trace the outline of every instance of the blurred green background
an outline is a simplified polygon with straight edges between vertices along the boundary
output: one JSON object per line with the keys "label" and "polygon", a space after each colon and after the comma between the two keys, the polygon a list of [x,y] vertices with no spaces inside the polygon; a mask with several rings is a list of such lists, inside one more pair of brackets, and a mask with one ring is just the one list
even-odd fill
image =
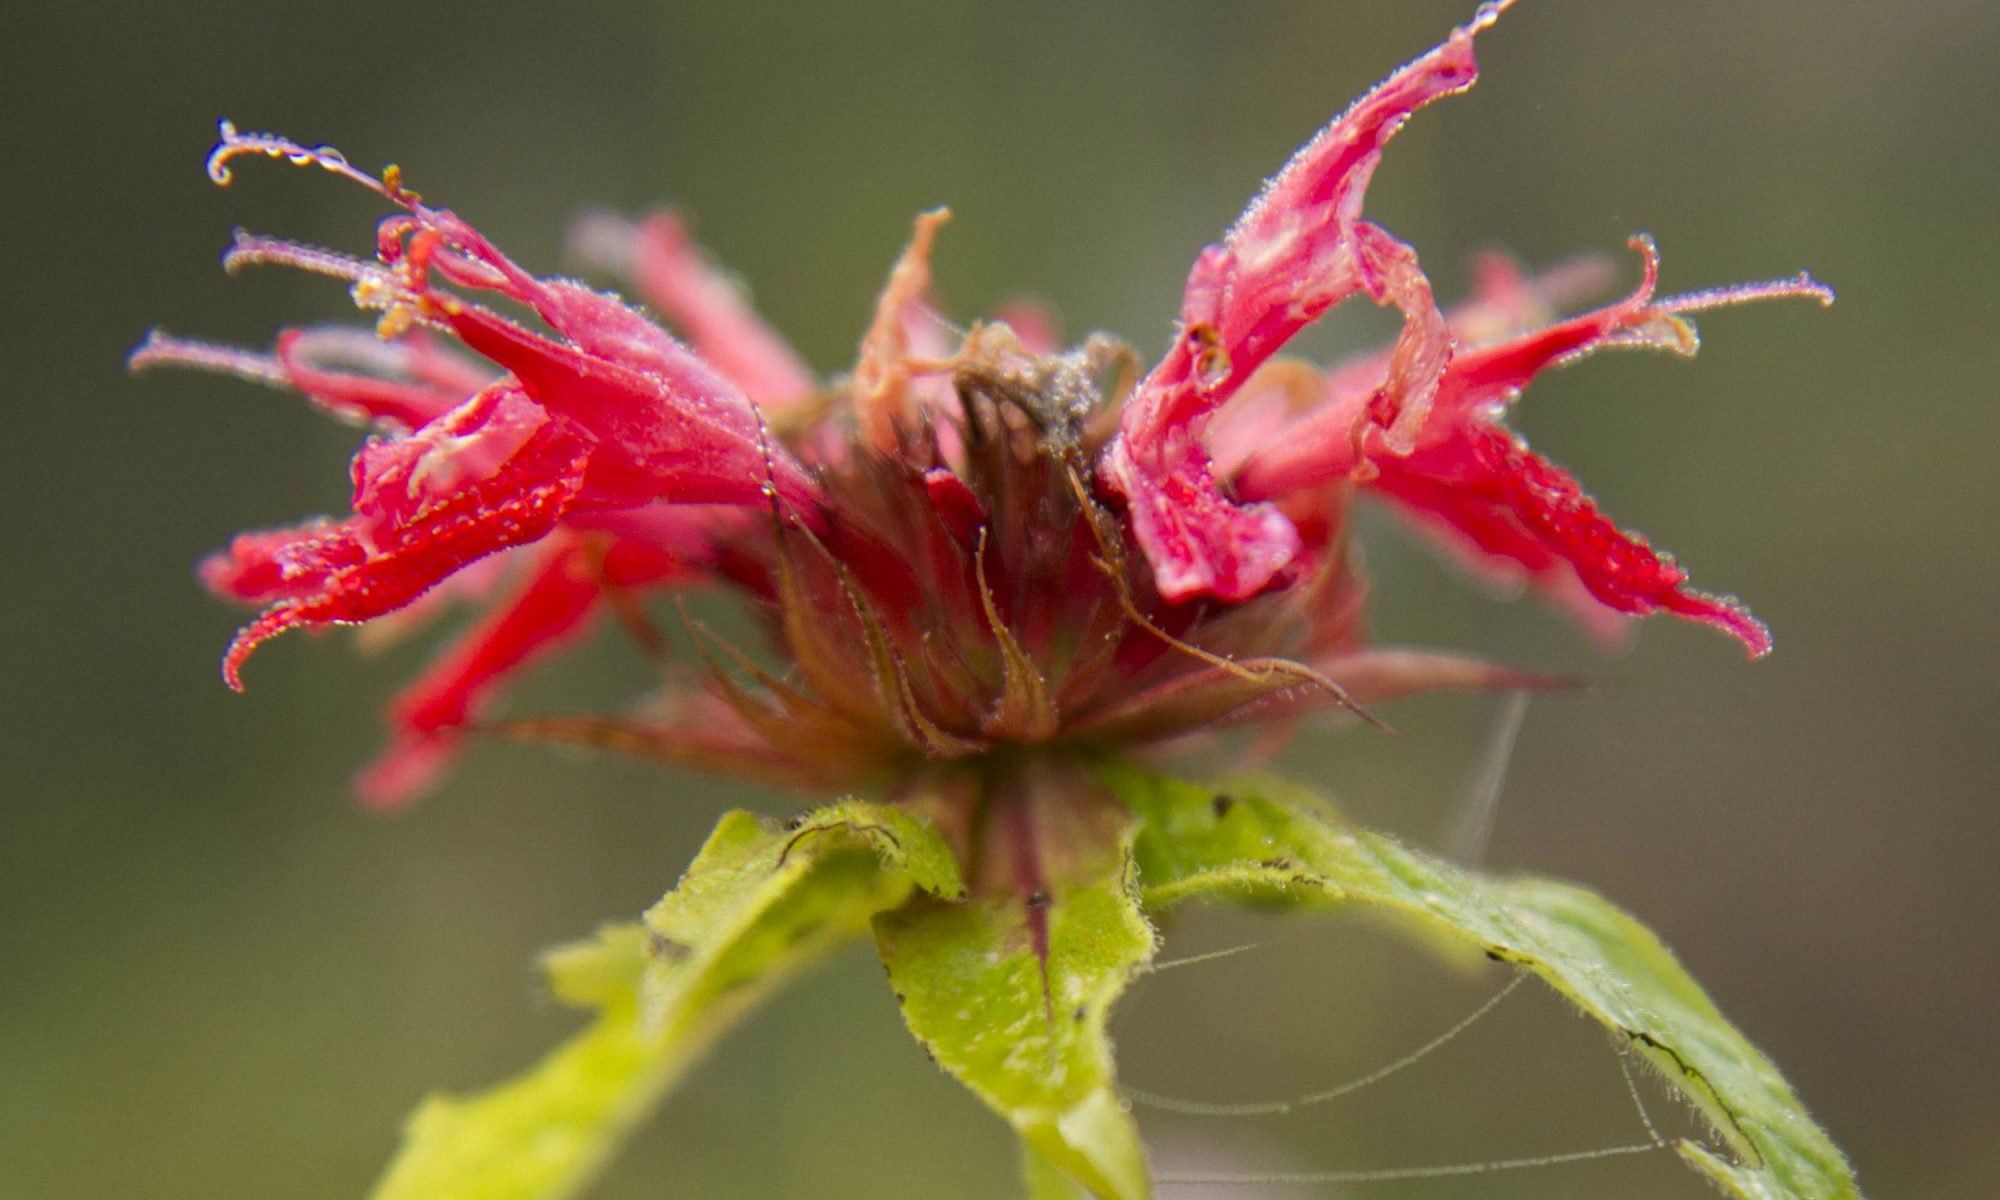
{"label": "blurred green background", "polygon": [[[426,638],[368,659],[336,637],[290,639],[257,656],[246,699],[223,690],[213,664],[239,617],[199,593],[189,566],[233,531],[341,507],[352,433],[258,389],[195,376],[124,377],[120,358],[149,326],[261,345],[278,322],[351,315],[339,287],[275,271],[227,281],[214,266],[232,225],[362,249],[372,198],[320,176],[253,163],[222,193],[200,171],[217,116],[337,145],[368,165],[392,160],[533,267],[557,268],[565,220],[584,206],[678,201],[820,369],[846,364],[880,279],[919,207],[955,206],[938,258],[945,297],[967,315],[1026,291],[1057,302],[1071,330],[1113,329],[1158,352],[1188,263],[1283,157],[1353,96],[1470,14],[1471,0],[1128,4],[279,5],[201,1],[15,6],[3,47],[7,392],[0,679],[0,1195],[30,1200],[359,1197],[421,1091],[497,1079],[571,1026],[536,990],[533,954],[655,898],[725,806],[797,807],[710,780],[511,746],[484,747],[431,803],[387,820],[354,811],[344,781],[376,743],[375,704],[422,659]],[[1422,115],[1389,153],[1369,205],[1456,295],[1473,251],[1498,244],[1537,262],[1653,232],[1673,290],[1812,269],[1842,292],[1832,311],[1795,303],[1713,315],[1699,362],[1611,355],[1538,384],[1518,423],[1620,517],[1684,554],[1702,585],[1743,594],[1777,630],[1778,653],[1754,666],[1712,632],[1656,622],[1629,656],[1600,659],[1554,614],[1479,596],[1382,520],[1368,528],[1377,632],[1591,673],[1603,688],[1534,702],[1509,777],[1488,862],[1590,881],[1656,924],[1852,1153],[1873,1196],[1978,1196],[2000,1175],[2000,994],[1996,702],[1996,231],[2000,9],[1981,0],[1641,4],[1530,0],[1482,41],[1482,85]],[[669,1104],[598,1193],[605,1197],[1001,1197],[1014,1187],[1007,1137],[904,1037],[876,965],[858,949],[747,1023]],[[1260,951],[1148,980],[1125,1006],[1119,1048],[1134,1083],[1230,1100],[1311,1089],[1372,1069],[1446,1028],[1490,991],[1363,927],[1202,913],[1169,928],[1170,955],[1258,938]],[[1614,1060],[1602,1037],[1535,988],[1418,1069],[1310,1114],[1246,1123],[1146,1118],[1167,1167],[1256,1170],[1386,1166],[1566,1151],[1634,1139]],[[1390,711],[1405,736],[1309,732],[1291,762],[1366,819],[1439,845],[1499,702],[1447,697]],[[1659,1155],[1470,1181],[1230,1191],[1239,1196],[1700,1197],[1707,1189]],[[523,691],[520,711],[612,706],[644,683],[634,657],[607,638]],[[1308,346],[1327,353],[1387,331],[1381,313],[1343,311]]]}

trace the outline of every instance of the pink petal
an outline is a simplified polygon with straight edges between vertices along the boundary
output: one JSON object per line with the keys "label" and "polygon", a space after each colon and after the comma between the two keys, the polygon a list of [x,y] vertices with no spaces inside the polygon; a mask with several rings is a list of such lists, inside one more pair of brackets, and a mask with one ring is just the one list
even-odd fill
{"label": "pink petal", "polygon": [[1027,354],[1046,357],[1060,353],[1064,347],[1060,317],[1051,306],[1037,299],[1022,298],[1008,302],[995,311],[994,318],[1012,329],[1022,348]]}
{"label": "pink petal", "polygon": [[1381,703],[1414,695],[1443,690],[1553,689],[1568,686],[1569,681],[1550,675],[1518,670],[1472,657],[1445,652],[1398,646],[1378,646],[1365,648],[1317,662],[1319,669],[1346,690],[1356,703],[1365,705]]}
{"label": "pink petal", "polygon": [[376,758],[355,775],[353,788],[364,807],[378,812],[400,808],[431,789],[457,758],[461,747],[459,738],[450,736],[397,736]]}

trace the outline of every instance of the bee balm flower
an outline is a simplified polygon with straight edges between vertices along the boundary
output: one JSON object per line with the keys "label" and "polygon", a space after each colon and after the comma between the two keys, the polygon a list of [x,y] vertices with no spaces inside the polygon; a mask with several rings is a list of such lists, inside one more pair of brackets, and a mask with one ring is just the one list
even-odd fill
{"label": "bee balm flower", "polygon": [[[535,731],[826,788],[890,780],[925,760],[977,755],[1003,744],[1165,741],[1216,723],[1287,719],[1313,704],[1351,706],[1413,691],[1524,679],[1452,656],[1367,646],[1346,518],[1358,493],[1383,496],[1483,568],[1522,575],[1593,619],[1665,611],[1721,626],[1761,654],[1769,636],[1740,606],[1692,591],[1681,569],[1608,520],[1568,474],[1534,454],[1503,422],[1503,411],[1541,370],[1608,346],[1695,348],[1689,313],[1764,295],[1830,295],[1807,277],[1665,299],[1654,296],[1657,253],[1641,238],[1643,281],[1628,299],[1566,320],[1530,326],[1546,288],[1501,268],[1469,314],[1443,314],[1413,250],[1364,215],[1365,190],[1391,136],[1418,107],[1472,85],[1474,39],[1491,10],[1367,94],[1295,155],[1222,241],[1197,256],[1168,353],[1132,386],[1118,376],[1131,351],[1101,335],[1066,353],[1032,345],[999,320],[952,339],[928,307],[929,249],[943,214],[928,215],[891,279],[852,375],[818,381],[665,213],[634,226],[599,218],[581,241],[691,337],[687,344],[617,297],[521,268],[454,212],[425,205],[394,173],[366,176],[333,151],[224,127],[209,170],[219,184],[244,153],[315,164],[374,190],[399,211],[381,223],[372,260],[241,234],[226,265],[287,265],[345,280],[379,334],[293,328],[267,357],[154,334],[132,362],[217,368],[300,392],[325,410],[375,427],[353,462],[351,514],[239,537],[202,570],[214,591],[263,607],[224,657],[231,687],[252,649],[285,630],[388,618],[498,555],[514,582],[492,613],[391,707],[396,747],[363,781],[372,799],[390,803],[419,788],[510,675],[611,607],[647,591],[720,581],[764,613],[790,674],[770,676],[711,646],[712,685],[666,715],[539,723]],[[1393,348],[1332,370],[1274,357],[1300,328],[1357,294],[1400,310],[1405,325]],[[533,314],[533,328],[482,304],[489,295]]]}
{"label": "bee balm flower", "polygon": [[[816,377],[670,215],[590,219],[576,233],[582,256],[626,278],[684,340],[617,296],[526,270],[451,210],[429,206],[391,169],[369,176],[333,150],[224,126],[208,168],[218,184],[246,154],[318,166],[374,191],[390,208],[367,258],[240,234],[226,265],[285,265],[344,281],[375,329],[285,329],[267,355],[154,333],[131,364],[203,367],[288,390],[372,432],[353,458],[347,515],[239,535],[201,568],[211,590],[260,609],[223,656],[231,687],[257,646],[293,628],[405,627],[452,601],[486,610],[390,707],[391,744],[359,781],[368,802],[390,806],[421,792],[477,730],[599,746],[813,791],[874,793],[776,823],[730,813],[675,888],[643,919],[551,956],[554,990],[600,1015],[542,1066],[482,1098],[427,1103],[376,1196],[572,1195],[698,1046],[767,981],[847,935],[872,931],[912,1032],[1022,1135],[1036,1196],[1083,1188],[1116,1200],[1150,1195],[1147,1168],[1104,1032],[1112,1002],[1155,951],[1149,913],[1200,893],[1387,904],[1544,977],[1613,1030],[1714,1121],[1725,1149],[1682,1141],[1683,1157],[1740,1197],[1859,1197],[1844,1163],[1770,1068],[1641,926],[1586,891],[1537,880],[1480,880],[1301,805],[1162,778],[1134,765],[1153,751],[1246,725],[1281,735],[1314,709],[1347,709],[1430,689],[1538,685],[1543,678],[1442,652],[1370,644],[1350,517],[1363,496],[1386,500],[1479,570],[1529,582],[1598,629],[1659,611],[1718,626],[1761,655],[1769,635],[1737,604],[1693,591],[1683,570],[1605,517],[1574,480],[1507,429],[1506,411],[1540,372],[1612,347],[1694,352],[1693,313],[1757,298],[1832,295],[1808,276],[1659,298],[1657,251],[1639,237],[1640,282],[1624,300],[1558,318],[1609,281],[1594,260],[1531,275],[1490,258],[1470,301],[1441,311],[1414,250],[1363,213],[1367,187],[1391,137],[1416,109],[1474,83],[1473,42],[1506,5],[1498,3],[1370,92],[1302,148],[1190,271],[1173,342],[1147,371],[1126,345],[1100,333],[1067,350],[1049,318],[1028,307],[958,329],[934,313],[931,254],[947,213],[923,213],[861,332],[851,373]],[[647,603],[694,585],[732,593],[762,622],[770,654],[748,653],[687,621],[694,672],[677,663],[658,704],[607,716],[495,720],[489,711],[512,678],[610,614],[654,657],[670,654]],[[1356,295],[1399,310],[1403,328],[1388,348],[1328,367],[1279,355],[1299,329]],[[1657,1150],[1668,1144],[1646,1119],[1647,1144],[1479,1166],[1499,1169]]]}

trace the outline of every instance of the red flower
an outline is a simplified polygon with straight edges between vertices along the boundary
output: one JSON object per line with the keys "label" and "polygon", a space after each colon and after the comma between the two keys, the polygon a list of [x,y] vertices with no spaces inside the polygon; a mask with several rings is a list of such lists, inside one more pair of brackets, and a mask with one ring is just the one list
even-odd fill
{"label": "red flower", "polygon": [[1830,303],[1831,292],[1806,276],[1659,300],[1653,298],[1659,256],[1648,238],[1633,241],[1643,255],[1643,279],[1634,294],[1619,303],[1548,326],[1480,343],[1456,346],[1448,321],[1429,326],[1425,333],[1443,352],[1447,362],[1404,446],[1396,444],[1395,425],[1411,411],[1404,398],[1387,389],[1333,386],[1321,405],[1286,427],[1243,462],[1235,480],[1240,495],[1255,499],[1279,496],[1332,475],[1352,475],[1368,489],[1399,501],[1440,539],[1487,572],[1504,578],[1521,573],[1590,620],[1663,610],[1718,626],[1740,639],[1754,658],[1770,650],[1769,631],[1738,604],[1687,589],[1685,572],[1639,537],[1614,526],[1565,471],[1535,454],[1502,421],[1505,409],[1541,370],[1607,347],[1657,348],[1692,356],[1698,342],[1683,313],[1782,294],[1812,296]]}
{"label": "red flower", "polygon": [[[1503,410],[1542,368],[1609,346],[1648,346],[1692,354],[1697,341],[1683,313],[1770,296],[1805,295],[1831,302],[1832,292],[1806,276],[1655,301],[1657,255],[1647,238],[1634,241],[1644,254],[1644,282],[1627,301],[1551,326],[1483,343],[1465,320],[1456,328],[1438,310],[1413,250],[1361,216],[1363,195],[1387,141],[1417,107],[1468,88],[1476,78],[1472,40],[1506,5],[1493,5],[1435,49],[1396,72],[1300,150],[1249,207],[1222,243],[1204,250],[1189,276],[1176,343],[1139,386],[1101,467],[1109,487],[1126,498],[1133,529],[1167,598],[1240,601],[1285,581],[1304,549],[1292,520],[1273,501],[1334,479],[1350,478],[1409,507],[1447,543],[1469,551],[1488,569],[1515,568],[1588,614],[1595,605],[1624,615],[1667,611],[1718,625],[1741,639],[1754,657],[1769,651],[1768,631],[1738,605],[1686,589],[1686,574],[1640,539],[1613,526],[1565,472],[1537,456],[1499,422]],[[1291,336],[1330,307],[1359,293],[1401,310],[1405,326],[1392,351],[1333,377],[1319,405],[1266,433],[1263,449],[1240,456],[1228,481],[1218,479],[1205,433],[1209,420],[1254,382],[1257,372]]]}
{"label": "red flower", "polygon": [[[209,173],[227,183],[229,160],[249,152],[318,165],[370,187],[400,210],[381,223],[373,262],[263,238],[240,237],[227,265],[281,263],[346,280],[378,331],[287,330],[268,357],[154,334],[132,363],[199,365],[299,391],[328,412],[375,428],[353,461],[350,515],[241,537],[202,568],[211,589],[262,608],[223,660],[230,685],[255,646],[287,629],[373,621],[451,589],[483,596],[497,563],[513,590],[391,706],[392,748],[362,779],[371,801],[392,804],[422,787],[511,676],[612,608],[655,650],[638,593],[702,580],[732,586],[762,615],[790,670],[776,675],[693,627],[709,683],[641,716],[486,724],[822,788],[910,780],[933,764],[1017,744],[1140,744],[1438,687],[1534,683],[1534,678],[1446,655],[1365,645],[1359,620],[1363,587],[1346,551],[1347,514],[1356,487],[1391,499],[1480,565],[1522,574],[1590,617],[1667,611],[1723,626],[1761,654],[1764,629],[1735,605],[1690,591],[1680,570],[1604,518],[1568,475],[1535,455],[1500,423],[1504,409],[1539,370],[1611,345],[1693,350],[1692,311],[1768,295],[1831,295],[1807,278],[1655,300],[1656,255],[1643,239],[1644,280],[1626,301],[1551,324],[1549,310],[1596,288],[1602,269],[1586,262],[1530,279],[1495,259],[1470,305],[1443,315],[1411,249],[1362,216],[1363,195],[1385,145],[1413,110],[1474,82],[1473,40],[1502,4],[1388,79],[1307,144],[1191,272],[1173,346],[1128,392],[1130,352],[1102,335],[1063,353],[1047,316],[1028,308],[956,336],[932,313],[930,251],[944,212],[926,214],[879,301],[852,375],[824,387],[690,241],[676,217],[587,221],[576,242],[586,257],[625,276],[691,339],[687,346],[615,297],[524,271],[454,213],[424,205],[392,168],[378,181],[331,151],[224,127]],[[1392,349],[1327,371],[1273,356],[1297,330],[1356,293],[1401,310],[1405,324]],[[490,292],[533,313],[538,331],[473,302]],[[447,336],[489,363],[482,368],[445,345]]]}

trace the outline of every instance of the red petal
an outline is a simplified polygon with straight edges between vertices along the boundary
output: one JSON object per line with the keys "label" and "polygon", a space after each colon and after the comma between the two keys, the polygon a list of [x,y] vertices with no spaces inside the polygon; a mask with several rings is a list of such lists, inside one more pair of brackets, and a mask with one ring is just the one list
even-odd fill
{"label": "red petal", "polygon": [[596,218],[579,227],[577,237],[589,255],[634,281],[641,298],[685,332],[695,351],[761,405],[778,406],[808,398],[817,390],[817,380],[785,340],[755,313],[735,279],[713,265],[689,235],[685,222],[676,214],[662,210],[633,225],[616,218]]}
{"label": "red petal", "polygon": [[1806,296],[1830,302],[1832,293],[1806,276],[1655,300],[1658,256],[1649,239],[1637,238],[1644,272],[1635,292],[1616,304],[1454,355],[1410,447],[1397,446],[1356,401],[1353,387],[1282,432],[1245,463],[1235,482],[1249,498],[1278,497],[1352,471],[1365,486],[1395,497],[1451,548],[1468,555],[1484,574],[1501,577],[1524,575],[1602,630],[1611,614],[1644,615],[1663,610],[1718,626],[1742,641],[1754,657],[1769,651],[1768,631],[1737,604],[1688,589],[1685,573],[1636,535],[1615,527],[1567,473],[1535,455],[1501,423],[1504,410],[1541,371],[1611,346],[1646,347],[1691,355],[1699,341],[1684,315],[1708,308],[1780,296]]}
{"label": "red petal", "polygon": [[1472,37],[1498,14],[1497,5],[1367,94],[1299,151],[1242,216],[1223,243],[1204,250],[1191,271],[1182,304],[1182,329],[1172,349],[1141,383],[1124,412],[1120,436],[1107,452],[1100,471],[1108,486],[1128,499],[1134,533],[1154,566],[1159,590],[1170,601],[1205,593],[1236,602],[1266,587],[1299,551],[1298,537],[1282,515],[1266,507],[1239,508],[1221,493],[1199,439],[1204,420],[1261,364],[1303,326],[1357,291],[1405,310],[1407,328],[1396,349],[1394,375],[1406,380],[1400,396],[1417,421],[1446,358],[1443,325],[1409,248],[1359,218],[1364,192],[1386,143],[1417,107],[1470,86],[1476,75]]}
{"label": "red petal", "polygon": [[197,569],[204,584],[215,594],[247,604],[262,605],[303,597],[316,591],[331,573],[361,560],[362,553],[343,525],[323,518],[295,527],[238,534],[226,550],[207,557]]}
{"label": "red petal", "polygon": [[1535,454],[1508,431],[1491,424],[1462,425],[1448,441],[1424,447],[1406,458],[1385,457],[1377,461],[1381,472],[1370,486],[1439,521],[1483,554],[1520,565],[1541,587],[1558,589],[1573,576],[1595,601],[1621,614],[1648,615],[1662,610],[1719,627],[1739,639],[1754,658],[1769,652],[1771,641],[1767,628],[1733,600],[1709,596],[1687,587],[1687,574],[1637,534],[1617,528],[1568,473]]}
{"label": "red petal", "polygon": [[[426,339],[413,337],[401,343],[385,343],[357,329],[287,330],[279,336],[275,356],[291,386],[337,413],[359,415],[369,420],[390,422],[412,430],[447,412],[492,380],[466,363],[458,363]],[[324,358],[355,358],[359,352],[374,360],[371,365],[411,376],[401,379],[329,369],[320,364]]]}
{"label": "red petal", "polygon": [[371,442],[355,457],[355,515],[337,524],[308,526],[294,535],[258,535],[223,564],[210,567],[211,585],[237,574],[236,590],[278,596],[280,602],[239,633],[224,659],[224,679],[240,691],[240,665],[258,644],[291,628],[368,620],[403,606],[465,565],[495,551],[544,537],[574,500],[582,484],[587,445],[560,422],[548,420],[523,394],[504,383],[488,390],[410,438]]}
{"label": "red petal", "polygon": [[467,344],[510,369],[536,403],[594,439],[581,503],[592,508],[634,508],[657,500],[748,505],[765,504],[767,481],[796,508],[809,513],[817,508],[817,489],[801,465],[766,436],[754,411],[733,389],[703,394],[664,376],[544,338],[482,311],[468,310],[449,318]]}
{"label": "red petal", "polygon": [[573,536],[547,539],[539,549],[543,555],[517,593],[490,611],[389,703],[392,725],[411,734],[432,735],[464,725],[478,706],[510,675],[539,652],[557,646],[582,630],[602,594],[602,581],[586,545]]}
{"label": "red petal", "polygon": [[390,748],[356,782],[369,807],[397,807],[425,789],[448,763],[458,743],[457,732],[527,665],[580,636],[599,610],[607,585],[630,586],[657,582],[676,573],[676,565],[649,551],[612,549],[603,553],[583,537],[558,535],[539,547],[541,557],[518,592],[488,613],[389,703],[389,714],[396,736]]}
{"label": "red petal", "polygon": [[[803,466],[768,437],[757,410],[733,384],[659,327],[614,298],[566,281],[536,279],[453,214],[416,206],[410,216],[388,219],[378,233],[384,259],[394,266],[409,303],[449,325],[466,345],[511,371],[537,403],[597,439],[583,503],[593,507],[631,507],[661,499],[762,505],[767,484],[802,512],[816,509],[818,491]],[[544,338],[432,286],[433,273],[459,286],[493,290],[532,308],[562,339]]]}

